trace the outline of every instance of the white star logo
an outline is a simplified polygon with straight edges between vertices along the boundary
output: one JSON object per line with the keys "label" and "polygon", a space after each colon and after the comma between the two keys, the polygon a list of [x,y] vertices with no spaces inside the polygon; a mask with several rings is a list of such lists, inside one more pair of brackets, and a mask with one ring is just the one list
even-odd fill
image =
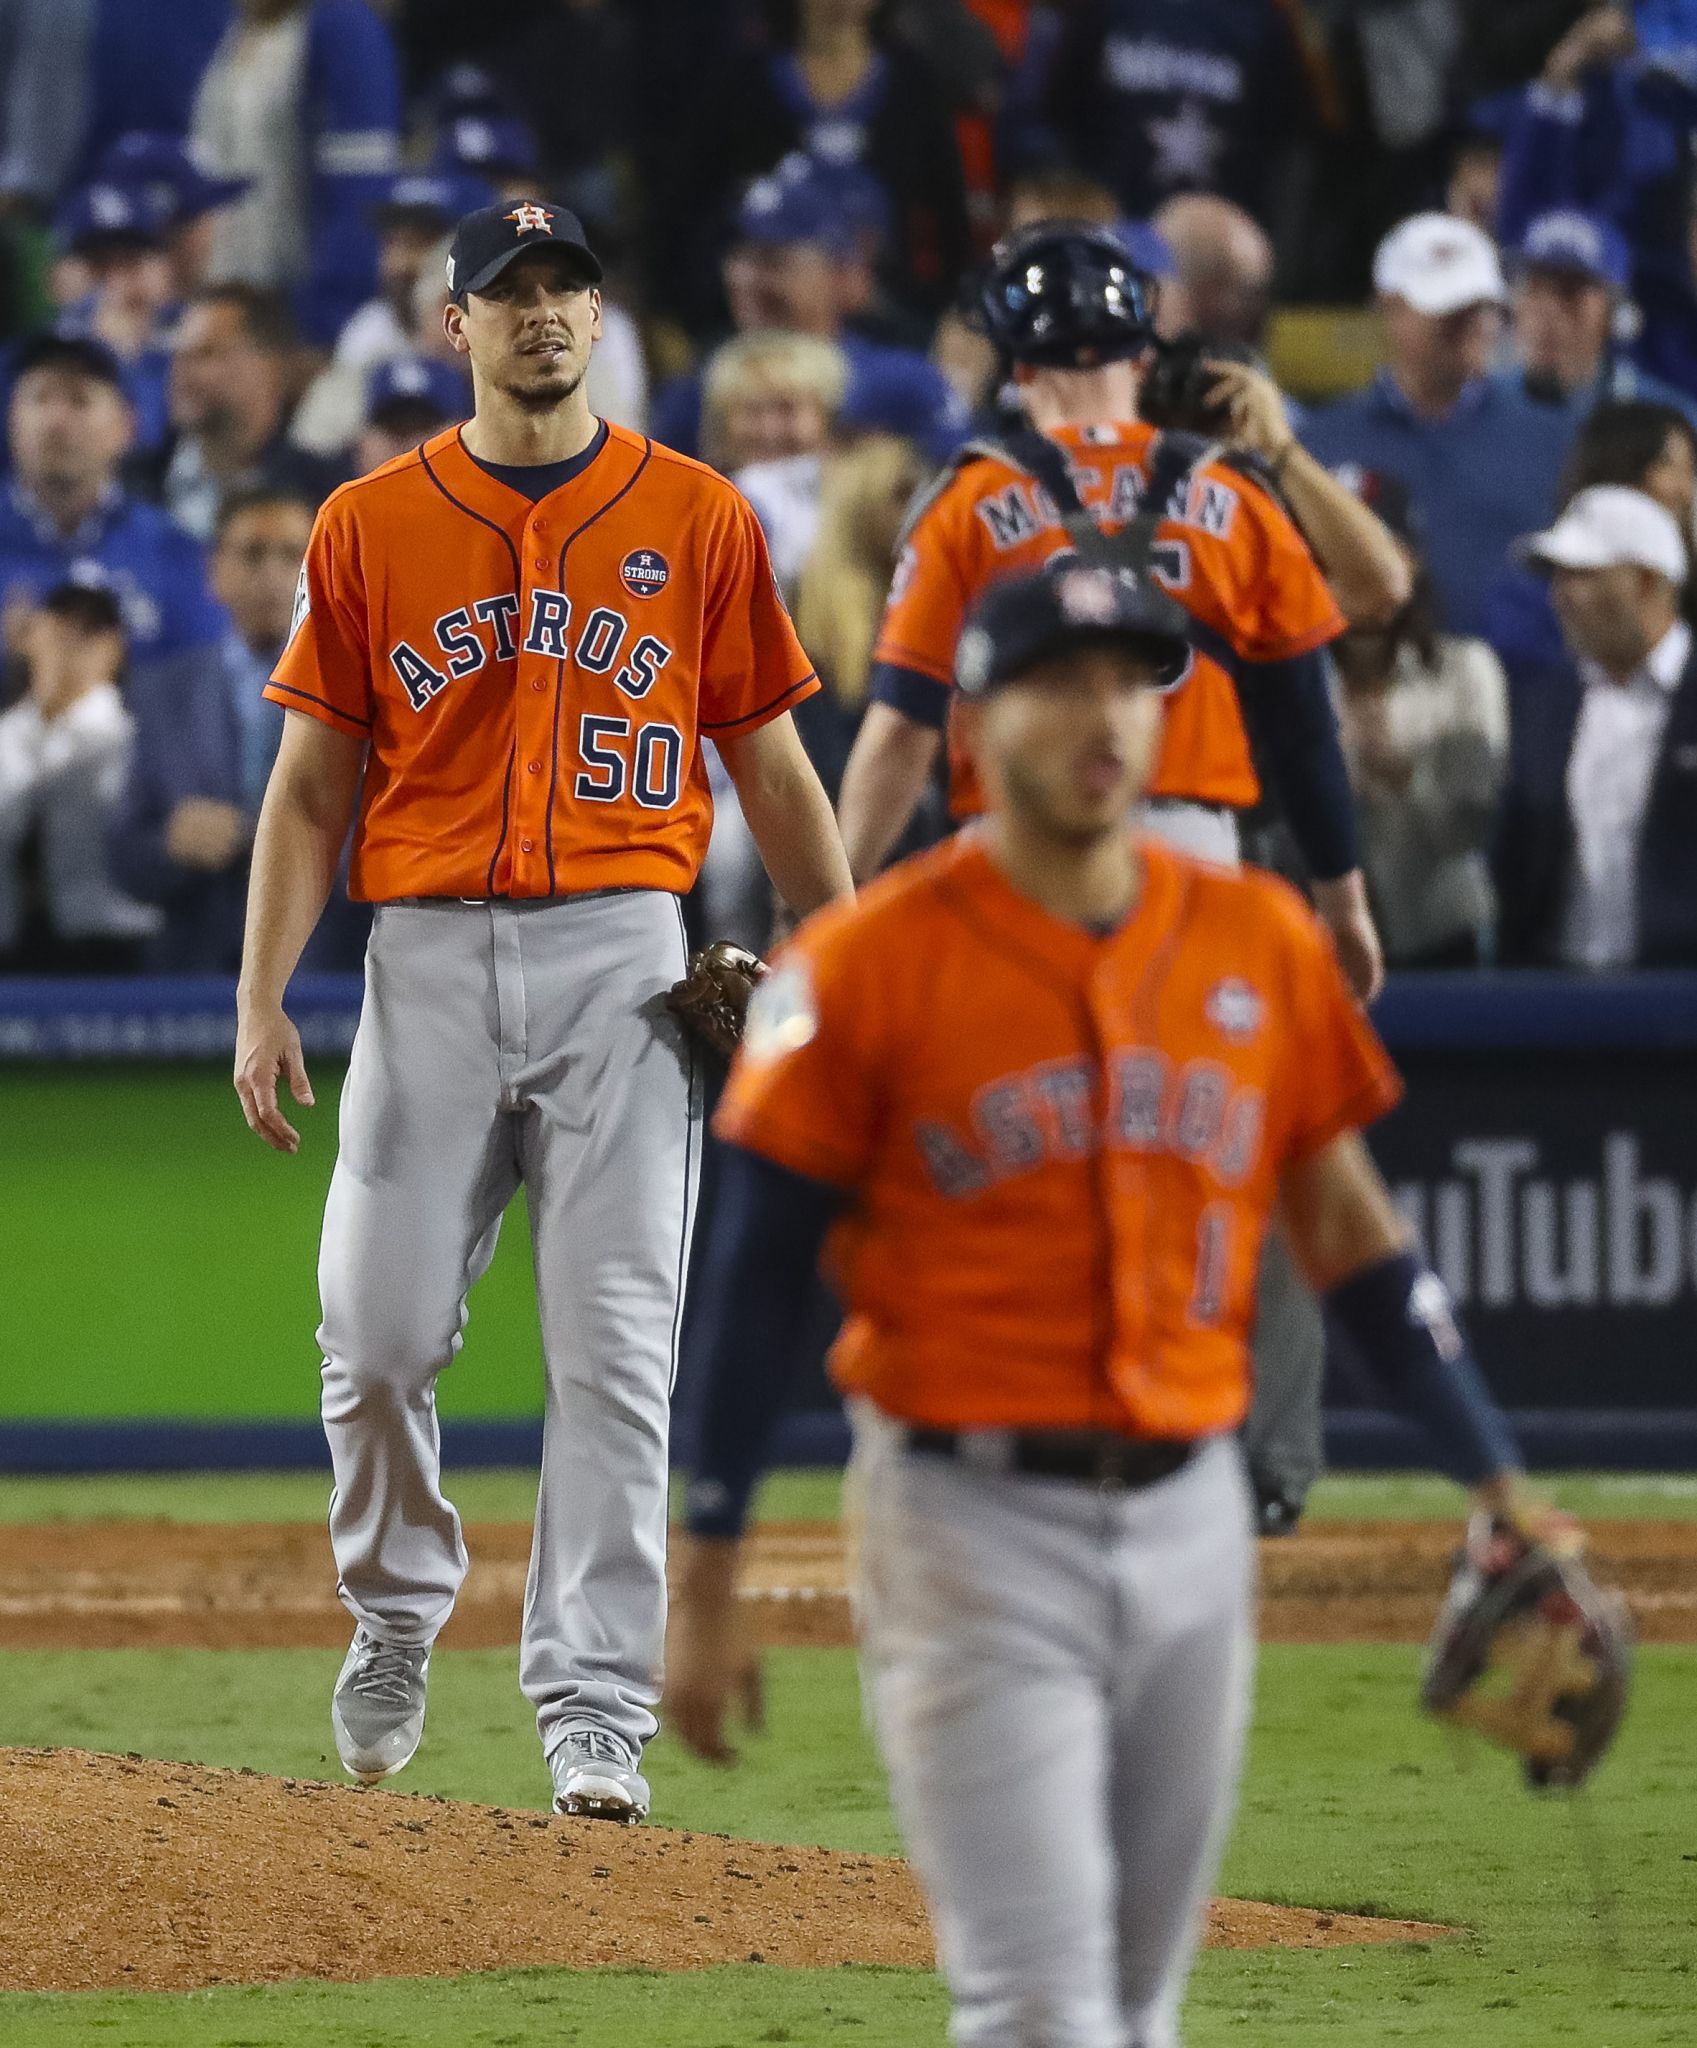
{"label": "white star logo", "polygon": [[1171,118],[1150,118],[1145,127],[1156,158],[1152,180],[1161,187],[1205,186],[1211,183],[1225,137],[1196,100],[1186,98]]}

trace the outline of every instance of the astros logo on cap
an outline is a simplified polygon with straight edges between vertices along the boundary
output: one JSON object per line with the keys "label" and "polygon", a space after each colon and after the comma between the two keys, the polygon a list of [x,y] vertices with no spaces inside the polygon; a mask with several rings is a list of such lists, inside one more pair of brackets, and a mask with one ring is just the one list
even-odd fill
{"label": "astros logo on cap", "polygon": [[516,232],[522,234],[533,231],[551,231],[552,213],[549,209],[533,203],[526,202],[518,205],[503,217],[515,223]]}

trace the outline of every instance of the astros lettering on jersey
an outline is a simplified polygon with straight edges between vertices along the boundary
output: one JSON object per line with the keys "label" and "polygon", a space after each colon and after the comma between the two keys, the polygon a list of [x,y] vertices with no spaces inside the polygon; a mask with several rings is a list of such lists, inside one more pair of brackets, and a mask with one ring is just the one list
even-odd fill
{"label": "astros lettering on jersey", "polygon": [[819,687],[781,601],[757,518],[735,489],[706,467],[611,424],[603,448],[569,485],[534,504],[480,469],[453,428],[335,493],[320,512],[304,567],[293,632],[266,696],[369,743],[349,893],[369,902],[416,896],[534,898],[621,886],[686,892],[705,853],[712,808],[700,742],[752,732]]}
{"label": "astros lettering on jersey", "polygon": [[827,1247],[849,1318],[832,1360],[838,1383],[910,1423],[940,1427],[1099,1427],[1183,1439],[1234,1427],[1248,1406],[1248,1346],[1261,1241],[1283,1169],[1393,1105],[1401,1089],[1386,1055],[1347,990],[1328,940],[1293,890],[1268,875],[1228,873],[1142,841],[1143,887],[1130,918],[1106,938],[1055,918],[1012,888],[971,829],[806,925],[760,989],[716,1124],[720,1135],[793,1171],[855,1192]]}
{"label": "astros lettering on jersey", "polygon": [[[1197,621],[1198,658],[1187,682],[1167,703],[1164,741],[1149,794],[1242,808],[1254,804],[1260,793],[1230,671],[1237,661],[1261,664],[1291,659],[1330,643],[1346,623],[1296,527],[1271,495],[1237,471],[1212,462],[1195,470],[1186,502],[1161,523],[1152,572]],[[1003,461],[986,458],[959,469],[919,519],[898,564],[874,659],[951,689],[955,647],[965,615],[984,585],[1004,575],[1029,571],[1072,544],[1041,485]],[[1113,532],[1137,511],[1155,428],[1135,423],[1059,429],[1051,435],[1070,458],[1080,499]],[[958,817],[983,809],[975,770],[960,749],[950,746],[951,808]]]}

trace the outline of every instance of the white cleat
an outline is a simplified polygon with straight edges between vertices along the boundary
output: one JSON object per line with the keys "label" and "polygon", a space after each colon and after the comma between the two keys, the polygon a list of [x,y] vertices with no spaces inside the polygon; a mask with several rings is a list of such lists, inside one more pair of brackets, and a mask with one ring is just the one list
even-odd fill
{"label": "white cleat", "polygon": [[565,1815],[602,1819],[633,1826],[647,1818],[650,1804],[650,1788],[638,1768],[639,1754],[620,1737],[601,1729],[577,1729],[568,1734],[549,1759],[554,1788],[554,1810]]}
{"label": "white cleat", "polygon": [[331,1718],[339,1757],[346,1772],[363,1784],[372,1784],[400,1772],[412,1759],[422,1739],[430,1648],[409,1648],[382,1643],[362,1626],[356,1631],[333,1694]]}

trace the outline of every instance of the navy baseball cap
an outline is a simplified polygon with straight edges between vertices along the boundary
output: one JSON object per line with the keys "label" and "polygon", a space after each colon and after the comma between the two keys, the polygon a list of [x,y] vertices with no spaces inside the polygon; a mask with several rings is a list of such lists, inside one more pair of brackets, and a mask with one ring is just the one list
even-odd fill
{"label": "navy baseball cap", "polygon": [[855,207],[830,177],[817,174],[805,158],[796,158],[769,175],[755,180],[747,189],[735,219],[735,240],[775,247],[814,244],[839,252],[851,246],[862,225]]}
{"label": "navy baseball cap", "polygon": [[473,171],[489,178],[502,173],[527,177],[536,174],[540,161],[540,148],[531,124],[517,116],[481,111],[461,113],[443,128],[431,167],[437,171]]}
{"label": "navy baseball cap", "polygon": [[249,179],[211,177],[201,170],[180,138],[164,133],[133,131],[117,138],[99,157],[96,167],[99,178],[145,188],[169,228],[194,219],[234,200],[249,188]]}
{"label": "navy baseball cap", "polygon": [[378,227],[412,221],[438,232],[451,226],[466,215],[493,205],[495,194],[487,182],[452,169],[442,171],[410,172],[394,177],[383,197],[370,210]]}
{"label": "navy baseball cap", "polygon": [[417,356],[403,356],[376,364],[369,373],[366,392],[368,417],[374,417],[386,407],[403,401],[436,411],[445,422],[466,417],[471,409],[471,391],[465,375],[451,364]]}
{"label": "navy baseball cap", "polygon": [[990,585],[971,612],[956,649],[956,683],[964,696],[976,699],[1017,680],[1046,658],[1077,646],[1106,642],[1123,645],[1149,659],[1155,667],[1154,687],[1171,691],[1188,675],[1192,656],[1189,615],[1153,581],[1126,568],[1084,563],[1064,555],[1038,572],[1004,579]]}
{"label": "navy baseball cap", "polygon": [[161,248],[167,221],[166,207],[156,201],[146,185],[102,179],[74,190],[54,223],[59,240],[71,252],[81,254],[114,247]]}
{"label": "navy baseball cap", "polygon": [[447,262],[447,283],[450,294],[462,303],[467,294],[485,290],[516,257],[537,249],[558,248],[571,254],[589,284],[601,283],[603,268],[588,246],[583,227],[576,215],[563,207],[537,202],[519,202],[503,207],[499,202],[467,214],[458,222]]}
{"label": "navy baseball cap", "polygon": [[1574,273],[1606,285],[1613,291],[1624,295],[1630,283],[1630,252],[1626,240],[1614,226],[1602,216],[1574,209],[1560,209],[1542,213],[1530,221],[1512,256],[1518,268],[1534,267]]}

